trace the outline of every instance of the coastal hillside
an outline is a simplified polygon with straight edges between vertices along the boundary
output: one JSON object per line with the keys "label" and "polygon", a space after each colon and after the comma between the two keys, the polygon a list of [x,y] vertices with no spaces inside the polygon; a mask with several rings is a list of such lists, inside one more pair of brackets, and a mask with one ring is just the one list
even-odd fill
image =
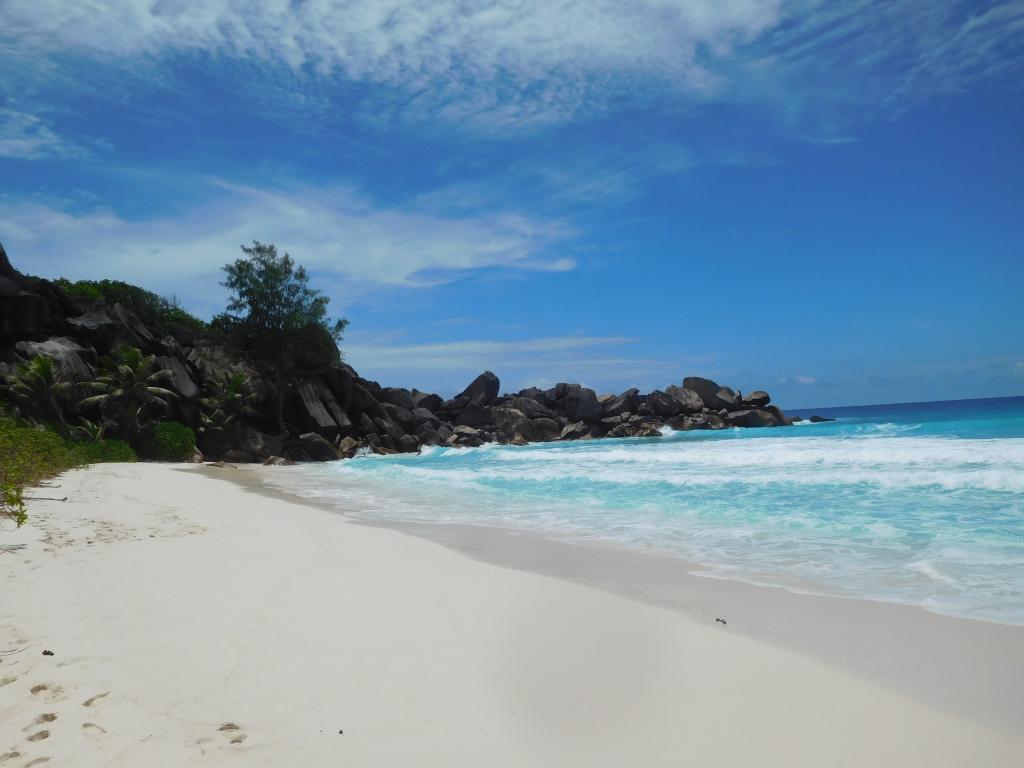
{"label": "coastal hillside", "polygon": [[[764,391],[743,394],[705,378],[687,377],[678,384],[644,394],[633,388],[619,394],[601,394],[574,382],[502,394],[499,377],[487,370],[451,399],[413,388],[385,387],[362,377],[317,335],[322,350],[311,360],[272,367],[262,364],[260,350],[235,344],[223,328],[201,322],[153,293],[116,282],[76,284],[27,276],[16,270],[0,245],[0,376],[16,384],[20,377],[42,376],[47,397],[38,396],[19,415],[123,438],[144,456],[159,458],[159,444],[186,434],[181,444],[198,448],[195,459],[275,463],[349,458],[363,447],[377,453],[412,453],[427,445],[478,446],[490,442],[518,444],[604,437],[659,436],[663,427],[682,430],[785,426],[791,422]],[[123,394],[129,390],[138,392],[137,401]],[[38,412],[43,399],[48,412]]]}

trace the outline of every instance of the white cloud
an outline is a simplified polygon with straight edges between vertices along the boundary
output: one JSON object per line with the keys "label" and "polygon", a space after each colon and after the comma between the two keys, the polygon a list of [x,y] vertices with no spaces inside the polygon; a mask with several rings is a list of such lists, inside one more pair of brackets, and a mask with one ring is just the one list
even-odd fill
{"label": "white cloud", "polygon": [[732,78],[749,100],[767,100],[782,107],[785,118],[810,115],[815,135],[828,141],[845,139],[842,124],[875,111],[897,113],[935,94],[961,91],[974,82],[1024,72],[1024,2],[1014,0],[974,3],[961,0],[889,0],[883,4],[874,0],[787,0],[780,14],[781,21],[759,39],[753,56],[737,62]]}
{"label": "white cloud", "polygon": [[600,108],[608,98],[643,101],[655,92],[706,93],[715,91],[720,81],[707,64],[775,24],[778,18],[779,0],[555,0],[523,0],[511,4],[486,0],[353,0],[343,3],[320,0],[205,0],[201,3],[136,0],[6,0],[0,41],[9,40],[19,52],[67,55],[84,54],[109,60],[124,56],[148,59],[198,52],[282,65],[305,74],[394,87],[394,93],[376,93],[371,108],[376,115],[393,109],[423,117],[501,127],[555,122]]}
{"label": "white cloud", "polygon": [[478,270],[499,268],[541,271],[564,271],[574,268],[574,259],[559,253],[575,233],[561,222],[501,211],[454,217],[411,209],[398,210],[377,205],[349,188],[299,189],[283,192],[220,183],[218,199],[178,218],[131,221],[105,208],[76,212],[41,203],[0,199],[0,228],[10,257],[23,270],[51,277],[63,275],[72,278],[107,277],[127,280],[164,294],[181,293],[196,301],[199,312],[220,305],[223,294],[217,284],[221,266],[240,255],[239,245],[255,239],[276,244],[313,272],[332,294],[353,293],[383,287],[420,287],[444,283]]}
{"label": "white cloud", "polygon": [[675,364],[631,355],[626,350],[635,340],[623,337],[569,336],[532,338],[519,340],[469,340],[433,343],[406,344],[396,343],[394,336],[351,332],[343,344],[346,359],[364,375],[385,382],[436,390],[452,395],[480,372],[489,369],[501,376],[504,389],[510,391],[530,386],[549,386],[558,381],[580,381],[604,390],[616,391],[638,384],[638,377],[680,378]]}
{"label": "white cloud", "polygon": [[44,120],[32,114],[12,109],[0,109],[0,157],[20,159],[36,159],[47,156],[67,156],[80,154],[81,150],[75,144],[64,139],[54,132]]}
{"label": "white cloud", "polygon": [[[0,45],[12,65],[3,88],[42,69],[47,81],[62,80],[66,87],[87,86],[78,75],[81,57],[130,66],[133,73],[153,67],[152,78],[166,85],[175,69],[159,66],[182,55],[209,55],[208,66],[234,60],[257,65],[233,81],[241,88],[257,74],[252,88],[263,94],[274,89],[275,71],[296,74],[286,89],[297,100],[307,99],[303,84],[359,83],[372,85],[360,106],[344,103],[371,121],[406,117],[502,130],[563,122],[616,108],[709,99],[774,103],[790,116],[812,109],[820,113],[798,133],[828,144],[847,141],[842,124],[866,106],[897,108],[935,93],[962,90],[975,81],[1024,72],[1024,2],[1013,0],[980,4],[951,0],[727,0],[520,0],[512,4],[483,0],[205,0],[201,2],[136,0],[5,0]],[[833,114],[836,106],[851,110],[844,118]]]}
{"label": "white cloud", "polygon": [[534,367],[540,358],[551,356],[561,359],[565,354],[597,348],[602,349],[631,343],[635,340],[625,337],[593,337],[581,336],[547,337],[513,341],[474,340],[419,344],[402,344],[359,343],[357,335],[350,335],[350,341],[345,346],[346,354],[366,367],[378,370],[433,370],[450,366],[454,360],[462,367],[477,370],[500,366],[507,368]]}

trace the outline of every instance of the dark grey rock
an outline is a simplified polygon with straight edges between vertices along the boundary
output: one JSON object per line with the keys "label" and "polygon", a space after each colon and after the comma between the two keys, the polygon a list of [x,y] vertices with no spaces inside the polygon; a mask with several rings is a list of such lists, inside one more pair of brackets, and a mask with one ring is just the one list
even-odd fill
{"label": "dark grey rock", "polygon": [[222,460],[229,463],[257,463],[257,458],[244,450],[234,449],[223,452]]}
{"label": "dark grey rock", "polygon": [[345,434],[350,432],[353,426],[351,421],[338,402],[332,390],[323,382],[317,382],[317,392],[321,402],[337,425],[340,434]]}
{"label": "dark grey rock", "polygon": [[397,442],[406,432],[404,428],[397,423],[384,417],[375,417],[374,421],[376,425],[376,433],[379,435],[386,435],[393,443],[397,444]]}
{"label": "dark grey rock", "polygon": [[413,389],[409,395],[414,407],[418,407],[423,408],[435,413],[439,410],[443,402],[441,397],[435,394],[426,393]]}
{"label": "dark grey rock", "polygon": [[281,454],[284,449],[284,441],[277,437],[262,432],[250,426],[244,429],[236,447],[260,459],[264,459],[268,457]]}
{"label": "dark grey rock", "polygon": [[384,403],[382,407],[384,413],[384,417],[407,428],[414,427],[419,421],[410,409],[388,403]]}
{"label": "dark grey rock", "polygon": [[654,415],[662,419],[668,419],[678,415],[683,411],[684,407],[682,402],[664,392],[656,390],[647,395],[644,403]]}
{"label": "dark grey rock", "polygon": [[345,458],[351,458],[357,452],[361,445],[360,441],[350,436],[347,436],[338,441],[337,448],[340,454]]}
{"label": "dark grey rock", "polygon": [[561,440],[570,440],[589,439],[595,436],[595,429],[593,425],[583,421],[577,421],[566,426],[562,431],[559,436]]}
{"label": "dark grey rock", "polygon": [[778,426],[779,423],[774,415],[766,411],[758,410],[740,410],[728,413],[724,418],[725,422],[729,425],[735,427],[771,427]]}
{"label": "dark grey rock", "polygon": [[556,440],[561,436],[562,428],[558,421],[550,418],[539,418],[530,420],[530,429],[534,441],[544,442]]}
{"label": "dark grey rock", "polygon": [[415,420],[419,423],[425,422],[435,427],[439,426],[441,422],[439,418],[430,410],[423,407],[415,407],[411,412]]}
{"label": "dark grey rock", "polygon": [[399,452],[406,453],[417,452],[420,447],[419,441],[413,436],[409,434],[405,434],[395,441],[395,447]]}
{"label": "dark grey rock", "polygon": [[310,456],[313,461],[328,461],[337,460],[343,458],[341,452],[325,438],[320,434],[313,432],[301,434],[293,447],[303,450]]}
{"label": "dark grey rock", "polygon": [[458,425],[476,427],[480,427],[493,422],[491,409],[475,402],[469,402],[465,407],[454,423]]}
{"label": "dark grey rock", "polygon": [[700,412],[704,407],[704,403],[701,397],[696,391],[674,385],[672,385],[666,388],[665,393],[680,402],[683,407],[684,412],[691,413]]}
{"label": "dark grey rock", "polygon": [[599,420],[601,416],[601,408],[594,390],[576,384],[566,385],[565,397],[559,398],[567,418],[574,422],[579,421],[585,421],[590,422]]}
{"label": "dark grey rock", "polygon": [[90,363],[96,363],[97,357],[95,350],[83,347],[72,339],[67,337],[54,337],[41,342],[24,341],[18,342],[15,346],[16,351],[27,359],[37,355],[44,355],[53,359],[59,371],[68,379],[74,381],[83,381],[90,380],[94,374]]}
{"label": "dark grey rock", "polygon": [[320,398],[319,390],[316,383],[311,381],[304,381],[297,386],[299,415],[304,427],[315,431],[332,439],[338,434],[339,429],[338,425],[327,410]]}
{"label": "dark grey rock", "polygon": [[684,388],[692,390],[698,394],[705,406],[715,411],[725,408],[729,410],[736,409],[738,405],[736,395],[730,388],[721,386],[712,380],[699,377],[685,377],[683,384]]}
{"label": "dark grey rock", "polygon": [[385,402],[401,407],[407,410],[412,411],[416,406],[408,390],[402,388],[384,387]]}
{"label": "dark grey rock", "polygon": [[770,396],[767,392],[760,390],[755,390],[742,397],[742,405],[748,408],[755,408],[764,409],[770,402]]}
{"label": "dark grey rock", "polygon": [[635,413],[640,405],[639,394],[639,390],[635,388],[631,388],[619,395],[614,397],[603,406],[603,412],[606,417],[619,416],[626,412]]}
{"label": "dark grey rock", "polygon": [[424,422],[417,427],[415,433],[417,437],[422,445],[435,445],[443,442],[439,437],[438,432],[431,424]]}
{"label": "dark grey rock", "polygon": [[176,357],[166,356],[157,356],[156,361],[157,369],[168,371],[167,381],[172,389],[178,393],[181,397],[187,400],[194,400],[199,397],[200,391],[186,367]]}
{"label": "dark grey rock", "polygon": [[484,371],[466,387],[459,397],[468,397],[469,402],[482,406],[490,405],[497,398],[500,388],[500,381],[496,375],[490,371]]}
{"label": "dark grey rock", "polygon": [[534,439],[531,422],[522,411],[511,407],[496,407],[492,409],[494,422],[497,428],[505,434],[507,441],[519,444],[530,441]]}
{"label": "dark grey rock", "polygon": [[364,412],[360,416],[358,420],[358,429],[361,434],[366,435],[373,434],[376,430],[376,426],[371,416]]}
{"label": "dark grey rock", "polygon": [[767,405],[764,409],[773,415],[778,421],[779,425],[788,426],[792,424],[793,422],[785,416],[784,412],[776,405]]}
{"label": "dark grey rock", "polygon": [[541,418],[551,418],[555,415],[553,411],[535,399],[521,396],[517,396],[508,400],[508,406],[520,411],[528,418],[532,419]]}

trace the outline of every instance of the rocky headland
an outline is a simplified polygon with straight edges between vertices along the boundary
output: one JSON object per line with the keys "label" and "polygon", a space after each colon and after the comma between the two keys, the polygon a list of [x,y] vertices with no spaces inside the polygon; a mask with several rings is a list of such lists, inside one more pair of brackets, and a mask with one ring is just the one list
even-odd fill
{"label": "rocky headland", "polygon": [[[14,269],[0,246],[0,378],[38,354],[51,358],[63,378],[73,383],[86,383],[99,373],[102,358],[127,345],[151,356],[176,398],[169,402],[167,417],[193,428],[203,459],[271,463],[331,460],[353,456],[362,447],[378,453],[414,452],[429,445],[478,446],[490,442],[514,444],[562,440],[659,436],[663,427],[682,430],[788,426],[791,422],[764,391],[742,394],[704,377],[686,377],[681,383],[644,394],[633,388],[619,394],[600,394],[580,384],[562,383],[547,389],[532,387],[513,393],[502,393],[499,378],[489,370],[478,375],[461,393],[451,399],[415,389],[385,387],[362,377],[346,362],[334,362],[303,378],[285,383],[269,381],[245,357],[231,351],[214,336],[184,325],[171,325],[157,332],[124,305],[68,295],[56,282],[24,275]],[[235,373],[244,375],[255,406],[229,426],[212,424],[204,417],[205,394]],[[284,390],[284,396],[272,409],[270,393]],[[69,419],[80,415],[73,404],[67,406]]]}

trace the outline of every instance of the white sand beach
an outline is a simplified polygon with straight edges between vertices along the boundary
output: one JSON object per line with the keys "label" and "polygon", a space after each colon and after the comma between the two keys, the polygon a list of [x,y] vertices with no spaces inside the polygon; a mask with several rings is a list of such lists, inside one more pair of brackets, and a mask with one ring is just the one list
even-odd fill
{"label": "white sand beach", "polygon": [[[30,495],[68,498],[68,502],[33,501],[28,526],[0,534],[0,766],[681,766],[1018,766],[1024,763],[1024,735],[1005,711],[951,711],[941,681],[960,672],[927,665],[913,692],[816,655],[695,613],[651,604],[561,578],[486,562],[400,530],[355,524],[329,511],[249,490],[230,479],[252,471],[142,464],[97,466],[68,473]],[[1022,671],[1016,628],[1007,629],[985,651],[1005,675],[993,675],[970,700],[1013,701]],[[884,638],[859,651],[864,657],[886,656]],[[841,601],[830,601],[821,621],[842,610]]]}

